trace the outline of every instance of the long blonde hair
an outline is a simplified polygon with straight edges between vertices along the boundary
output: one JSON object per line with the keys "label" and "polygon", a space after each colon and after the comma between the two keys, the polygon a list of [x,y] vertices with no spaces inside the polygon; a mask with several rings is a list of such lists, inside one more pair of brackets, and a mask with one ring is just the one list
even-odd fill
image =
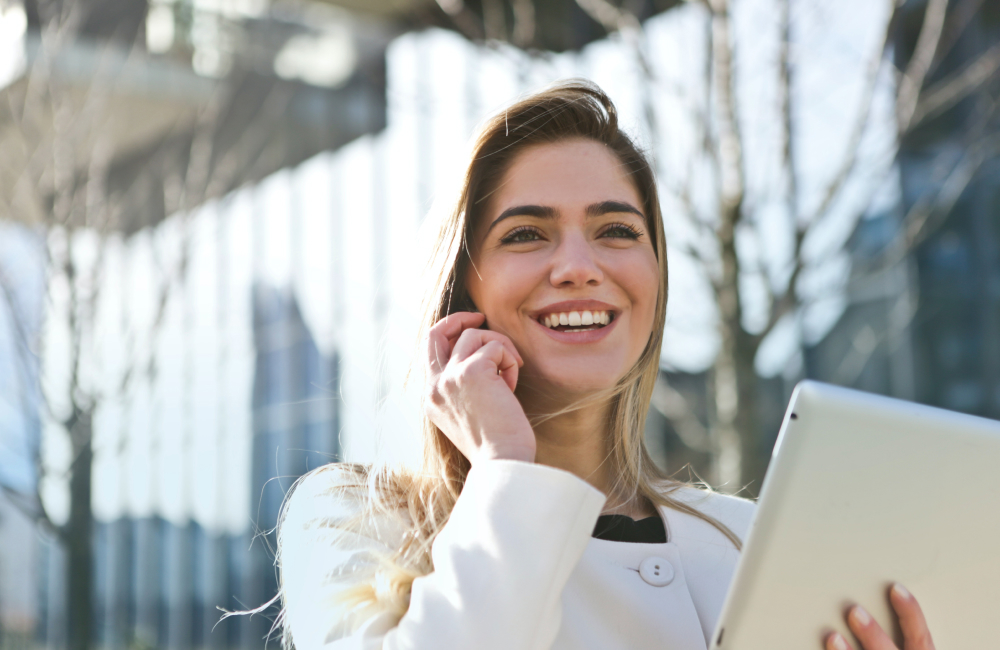
{"label": "long blonde hair", "polygon": [[[739,548],[741,542],[725,525],[671,495],[685,484],[671,479],[653,462],[644,443],[644,424],[658,370],[667,303],[666,243],[653,170],[645,155],[619,127],[616,109],[608,96],[593,83],[572,80],[527,97],[489,119],[479,131],[456,207],[441,220],[430,262],[430,280],[421,324],[423,332],[452,312],[467,310],[471,304],[463,283],[470,264],[470,238],[490,197],[515,158],[529,146],[581,138],[604,144],[621,161],[642,200],[645,217],[659,265],[660,277],[654,323],[647,343],[638,361],[609,393],[610,411],[608,462],[615,481],[614,493],[646,498],[656,506],[664,506],[692,515],[713,525]],[[399,520],[406,532],[401,544],[362,581],[355,580],[340,596],[346,611],[395,611],[400,617],[407,609],[412,580],[433,570],[430,551],[435,538],[445,525],[465,483],[471,465],[439,428],[424,416],[422,466],[415,472],[380,466],[337,465],[316,470],[337,472],[334,497],[351,498],[363,506],[358,516],[335,523],[338,528],[360,530],[379,517]],[[279,562],[282,543],[288,521],[279,526]]]}

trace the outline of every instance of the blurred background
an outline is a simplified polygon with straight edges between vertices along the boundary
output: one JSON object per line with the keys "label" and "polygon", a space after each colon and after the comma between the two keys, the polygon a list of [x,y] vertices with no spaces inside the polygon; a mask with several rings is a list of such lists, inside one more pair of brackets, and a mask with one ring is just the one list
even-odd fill
{"label": "blurred background", "polygon": [[268,644],[275,608],[220,621],[220,609],[257,608],[276,594],[272,533],[284,493],[300,474],[329,461],[411,457],[415,446],[415,404],[404,382],[411,355],[425,217],[448,207],[477,122],[522,95],[571,76],[593,79],[613,97],[625,126],[655,160],[668,235],[671,289],[661,375],[647,421],[646,437],[656,460],[683,480],[699,478],[725,491],[756,496],[792,387],[806,377],[1000,419],[1000,5],[989,0],[179,0],[0,0],[0,648],[261,648]]}

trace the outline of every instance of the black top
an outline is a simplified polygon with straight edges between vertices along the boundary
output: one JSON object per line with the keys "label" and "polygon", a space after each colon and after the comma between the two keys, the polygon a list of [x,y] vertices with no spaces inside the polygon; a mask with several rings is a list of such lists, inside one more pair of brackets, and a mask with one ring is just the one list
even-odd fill
{"label": "black top", "polygon": [[652,516],[639,520],[635,520],[625,515],[613,514],[599,516],[592,535],[593,537],[609,541],[639,543],[667,543],[667,537],[664,524],[660,516]]}

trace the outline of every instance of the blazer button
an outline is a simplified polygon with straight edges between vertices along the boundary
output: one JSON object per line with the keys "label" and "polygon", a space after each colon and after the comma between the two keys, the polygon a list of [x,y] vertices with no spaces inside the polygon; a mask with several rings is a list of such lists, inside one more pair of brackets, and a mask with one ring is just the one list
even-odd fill
{"label": "blazer button", "polygon": [[674,578],[675,572],[671,564],[666,560],[660,557],[653,556],[645,559],[640,564],[639,569],[639,573],[643,580],[653,586],[661,587],[670,584]]}

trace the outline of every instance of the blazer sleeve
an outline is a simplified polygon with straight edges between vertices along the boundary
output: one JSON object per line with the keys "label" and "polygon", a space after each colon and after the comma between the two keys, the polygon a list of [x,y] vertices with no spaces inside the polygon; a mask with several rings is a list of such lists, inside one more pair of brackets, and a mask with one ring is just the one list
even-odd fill
{"label": "blazer sleeve", "polygon": [[[376,526],[359,534],[339,534],[333,539],[301,534],[299,543],[282,543],[282,577],[286,600],[286,625],[298,650],[390,650],[550,648],[561,623],[561,597],[565,583],[583,554],[606,496],[573,474],[543,465],[495,459],[475,464],[447,523],[432,546],[433,572],[413,580],[406,614],[371,610],[346,618],[334,594],[362,580],[371,580],[380,557],[392,553],[404,530],[387,531]],[[296,518],[298,489],[292,498],[283,528]],[[338,505],[349,512],[353,504]]]}

